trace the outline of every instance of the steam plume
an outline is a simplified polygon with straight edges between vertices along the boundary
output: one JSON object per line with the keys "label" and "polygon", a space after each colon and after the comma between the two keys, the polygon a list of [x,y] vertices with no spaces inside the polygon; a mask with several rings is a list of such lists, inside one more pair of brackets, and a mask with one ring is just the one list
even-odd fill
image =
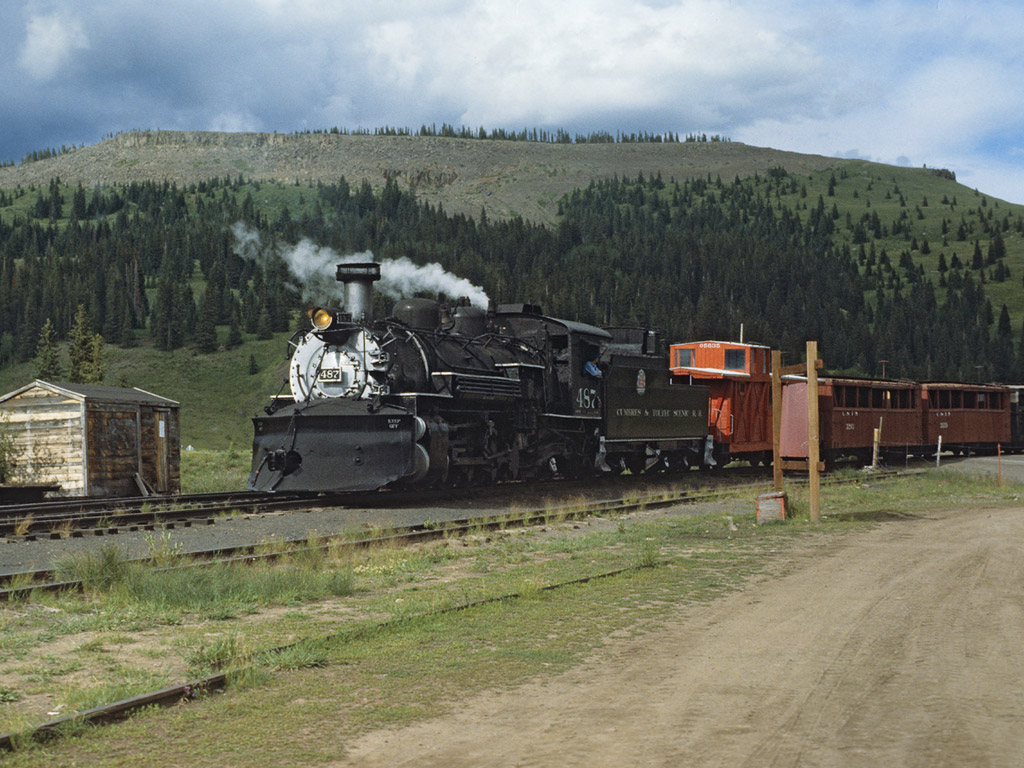
{"label": "steam plume", "polygon": [[[265,266],[278,256],[287,264],[296,288],[306,302],[316,302],[327,298],[339,303],[343,297],[343,286],[335,280],[335,266],[341,263],[376,261],[371,251],[340,255],[330,248],[318,246],[308,239],[304,239],[294,246],[267,249],[262,246],[259,233],[238,222],[230,228],[235,238],[234,253]],[[381,259],[381,280],[375,284],[376,289],[393,299],[408,297],[417,292],[443,293],[452,298],[468,297],[473,305],[486,309],[489,299],[483,289],[464,279],[447,272],[438,264],[417,265],[405,256],[395,259]]]}

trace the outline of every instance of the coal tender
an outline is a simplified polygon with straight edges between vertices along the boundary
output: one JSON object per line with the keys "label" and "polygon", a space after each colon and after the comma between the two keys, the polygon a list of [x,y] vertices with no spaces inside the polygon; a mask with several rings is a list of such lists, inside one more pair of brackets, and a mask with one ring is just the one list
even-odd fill
{"label": "coal tender", "polygon": [[249,487],[261,491],[366,491],[390,486],[421,487],[472,485],[549,476],[575,477],[594,472],[679,470],[704,461],[707,430],[708,389],[671,377],[654,331],[632,328],[605,329],[544,316],[535,304],[511,304],[485,310],[463,301],[447,306],[421,298],[400,300],[386,320],[373,319],[373,283],[381,277],[379,263],[350,263],[337,266],[337,279],[344,284],[344,310],[317,307],[310,312],[311,329],[298,333],[289,365],[290,397],[278,397],[254,423],[255,434]]}

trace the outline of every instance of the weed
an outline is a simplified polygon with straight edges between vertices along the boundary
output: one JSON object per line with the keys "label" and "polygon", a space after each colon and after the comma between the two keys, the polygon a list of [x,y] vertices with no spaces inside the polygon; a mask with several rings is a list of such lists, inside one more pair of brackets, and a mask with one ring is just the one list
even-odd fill
{"label": "weed", "polygon": [[[8,577],[4,587],[5,589],[14,590],[22,589],[32,584],[34,580],[34,575],[30,572],[16,573]],[[12,596],[11,600],[16,602],[24,597]]]}
{"label": "weed", "polygon": [[131,568],[126,551],[114,545],[105,545],[97,551],[83,551],[57,562],[55,569],[60,580],[80,581],[84,591],[95,591],[108,588],[126,578]]}
{"label": "weed", "polygon": [[249,660],[249,653],[244,649],[237,632],[232,631],[226,634],[217,636],[210,640],[203,640],[194,646],[187,648],[185,654],[185,659],[190,677],[201,677],[226,667],[231,666],[236,667]]}
{"label": "weed", "polygon": [[533,578],[525,578],[519,584],[515,592],[519,599],[524,600],[529,600],[536,599],[543,593],[543,585]]}
{"label": "weed", "polygon": [[264,656],[263,661],[271,670],[295,669],[327,666],[329,655],[324,640],[313,640],[297,643],[288,647],[271,651]]}
{"label": "weed", "polygon": [[654,537],[646,536],[641,539],[639,543],[638,564],[642,567],[654,567],[658,562],[660,554],[660,547]]}
{"label": "weed", "polygon": [[34,727],[30,717],[23,713],[16,712],[0,721],[4,725],[0,726],[0,730],[6,730],[9,735],[12,748],[15,752],[29,750],[35,744]]}
{"label": "weed", "polygon": [[183,544],[179,542],[172,542],[172,534],[165,528],[160,529],[159,541],[153,533],[147,533],[145,539],[147,546],[149,563],[155,567],[161,568],[172,567],[181,561]]}
{"label": "weed", "polygon": [[291,556],[292,561],[300,567],[312,570],[316,570],[322,567],[326,558],[326,550],[321,539],[316,533],[311,531],[308,535],[306,545],[294,551]]}
{"label": "weed", "polygon": [[33,520],[33,515],[29,514],[17,522],[14,529],[14,534],[18,536],[22,536],[26,535],[31,527]]}
{"label": "weed", "polygon": [[22,698],[20,693],[15,690],[5,686],[0,686],[0,703],[10,703],[18,701]]}
{"label": "weed", "polygon": [[170,682],[164,675],[154,675],[144,671],[130,670],[116,668],[111,673],[111,678],[95,686],[83,688],[79,683],[68,684],[58,698],[63,710],[69,712],[80,712],[166,687]]}
{"label": "weed", "polygon": [[267,671],[260,667],[250,665],[236,668],[229,669],[226,675],[227,684],[233,689],[242,690],[255,688],[265,683],[269,677]]}

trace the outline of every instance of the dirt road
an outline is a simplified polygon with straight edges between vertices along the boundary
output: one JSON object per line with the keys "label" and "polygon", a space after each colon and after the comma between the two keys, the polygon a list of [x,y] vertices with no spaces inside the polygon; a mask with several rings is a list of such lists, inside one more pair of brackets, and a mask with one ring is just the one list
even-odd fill
{"label": "dirt road", "polygon": [[629,640],[612,641],[585,665],[540,683],[470,699],[454,714],[404,729],[374,732],[359,742],[338,766],[879,766],[1022,766],[1024,757],[1024,506],[992,510],[963,509],[883,523],[876,530],[851,536],[830,551],[800,558],[783,574],[708,605],[683,608],[663,629]]}

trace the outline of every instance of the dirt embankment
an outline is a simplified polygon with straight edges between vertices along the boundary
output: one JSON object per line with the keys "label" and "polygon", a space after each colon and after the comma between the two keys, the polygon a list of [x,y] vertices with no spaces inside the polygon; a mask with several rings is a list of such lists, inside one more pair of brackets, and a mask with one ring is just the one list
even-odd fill
{"label": "dirt embankment", "polygon": [[873,531],[849,537],[840,549],[803,557],[784,574],[709,605],[684,608],[662,631],[611,643],[588,664],[555,678],[512,691],[479,696],[464,702],[457,714],[399,730],[375,732],[361,741],[339,766],[738,766],[1018,766],[1024,764],[1024,615],[1024,508],[953,511],[886,523]]}
{"label": "dirt embankment", "polygon": [[0,169],[0,188],[47,184],[54,176],[69,184],[95,185],[155,180],[188,184],[218,177],[291,182],[335,182],[342,176],[355,186],[365,180],[377,188],[393,177],[404,187],[414,187],[420,197],[451,212],[477,216],[483,208],[494,219],[516,215],[539,222],[553,222],[559,197],[596,179],[656,175],[680,180],[709,175],[728,181],[777,167],[804,174],[836,165],[837,159],[761,148],[730,142],[571,144],[400,136],[358,136],[338,134],[271,134],[156,131],[139,131],[120,134],[104,141],[50,159]]}

